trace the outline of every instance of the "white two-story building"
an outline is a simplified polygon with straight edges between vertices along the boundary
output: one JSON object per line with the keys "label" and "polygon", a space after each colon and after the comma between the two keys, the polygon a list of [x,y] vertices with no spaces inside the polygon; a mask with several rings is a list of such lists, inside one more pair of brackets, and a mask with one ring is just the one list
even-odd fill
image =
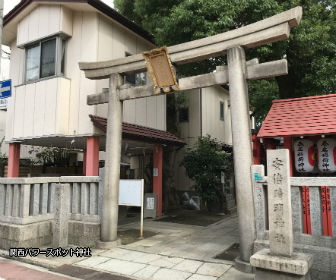
{"label": "white two-story building", "polygon": [[[99,61],[116,59],[155,48],[150,35],[138,26],[99,0],[23,0],[3,18],[3,44],[11,48],[10,75],[13,91],[9,102],[6,120],[6,141],[9,145],[8,162],[8,177],[19,177],[20,145],[28,145],[50,147],[62,147],[84,152],[84,174],[90,176],[98,175],[99,160],[104,158],[105,140],[107,104],[91,106],[87,105],[87,95],[98,93],[108,86],[108,80],[90,80],[85,78],[84,73],[79,70],[78,61]],[[123,111],[123,134],[122,163],[127,166],[124,176],[132,178],[145,177],[149,170],[150,177],[154,167],[162,178],[163,148],[168,145],[182,146],[186,143],[191,144],[197,137],[209,134],[226,144],[231,144],[228,93],[224,88],[211,87],[195,93],[186,93],[188,102],[180,111],[181,136],[182,140],[166,131],[166,99],[164,95],[125,101]],[[178,189],[189,188],[191,184],[177,164],[176,171]],[[137,74],[124,77],[125,81],[134,84],[146,84],[146,74]],[[162,179],[160,185],[155,187],[162,190]]]}

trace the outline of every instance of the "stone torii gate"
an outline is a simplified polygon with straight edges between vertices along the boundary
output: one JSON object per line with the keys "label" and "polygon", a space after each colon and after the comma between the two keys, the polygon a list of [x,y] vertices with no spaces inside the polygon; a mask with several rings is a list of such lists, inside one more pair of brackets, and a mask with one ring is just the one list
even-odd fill
{"label": "stone torii gate", "polygon": [[[298,25],[302,16],[302,7],[297,7],[292,9],[249,25],[230,31],[209,37],[169,47],[168,51],[172,62],[176,64],[183,64],[223,55],[227,53],[228,67],[218,67],[216,72],[184,78],[178,81],[180,91],[183,91],[217,85],[229,84],[230,92],[231,115],[237,204],[240,238],[240,257],[239,264],[247,264],[253,252],[253,243],[256,238],[251,169],[252,157],[247,80],[259,79],[288,74],[286,59],[259,64],[256,59],[246,63],[244,49],[248,49],[289,38],[290,29]],[[108,103],[108,113],[106,145],[105,179],[103,192],[101,231],[101,237],[100,246],[107,248],[117,244],[118,201],[118,192],[120,168],[122,105],[124,100],[147,97],[155,95],[152,85],[133,87],[129,85],[122,85],[122,74],[146,71],[145,60],[141,53],[127,57],[103,62],[85,62],[79,63],[80,69],[85,71],[85,76],[90,79],[104,79],[109,78],[109,91],[88,96],[87,101],[89,105]]]}

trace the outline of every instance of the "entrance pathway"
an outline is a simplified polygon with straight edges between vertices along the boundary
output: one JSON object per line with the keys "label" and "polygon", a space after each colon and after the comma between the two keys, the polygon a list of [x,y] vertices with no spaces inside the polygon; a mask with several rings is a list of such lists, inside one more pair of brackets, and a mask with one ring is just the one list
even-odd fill
{"label": "entrance pathway", "polygon": [[[99,273],[99,279],[126,279],[181,280],[253,280],[255,275],[242,273],[236,270],[232,261],[215,259],[216,256],[238,242],[238,220],[235,214],[216,223],[206,227],[165,222],[145,220],[144,227],[145,231],[150,231],[156,233],[154,236],[108,250],[93,249],[91,258],[60,257],[48,258],[44,256],[20,258],[19,260],[46,267],[60,273],[66,274],[81,279],[97,279]],[[119,226],[119,230],[139,229],[139,223],[135,222]]]}
{"label": "entrance pathway", "polygon": [[[253,275],[238,272],[233,266],[233,262],[215,259],[214,257],[222,252],[238,241],[238,228],[236,216],[231,216],[219,222],[206,227],[188,225],[155,221],[145,221],[145,230],[159,233],[155,236],[109,250],[104,251],[91,258],[79,261],[74,265],[124,275],[137,279],[180,280],[205,280],[228,279],[232,280],[237,279],[253,279]],[[137,227],[136,223],[123,225],[121,228],[128,229]]]}

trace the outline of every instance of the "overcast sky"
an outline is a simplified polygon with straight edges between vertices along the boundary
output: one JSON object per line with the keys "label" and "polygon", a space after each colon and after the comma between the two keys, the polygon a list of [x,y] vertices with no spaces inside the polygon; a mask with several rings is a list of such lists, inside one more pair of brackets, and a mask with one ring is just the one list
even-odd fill
{"label": "overcast sky", "polygon": [[[2,55],[1,63],[1,67],[0,80],[4,80],[9,78],[9,62],[10,62],[7,55],[6,54],[2,52],[1,57]],[[21,0],[4,0],[4,15],[5,15],[17,5],[20,1]],[[105,3],[108,5],[113,7],[113,0],[103,0],[101,1]],[[1,48],[7,52],[9,51],[9,48],[4,46]]]}
{"label": "overcast sky", "polygon": [[[8,13],[11,9],[13,9],[15,5],[16,5],[21,1],[19,0],[4,0],[4,15]],[[113,7],[113,0],[103,0],[101,1]]]}
{"label": "overcast sky", "polygon": [[20,0],[4,0],[4,15],[8,13],[12,8],[20,2]]}

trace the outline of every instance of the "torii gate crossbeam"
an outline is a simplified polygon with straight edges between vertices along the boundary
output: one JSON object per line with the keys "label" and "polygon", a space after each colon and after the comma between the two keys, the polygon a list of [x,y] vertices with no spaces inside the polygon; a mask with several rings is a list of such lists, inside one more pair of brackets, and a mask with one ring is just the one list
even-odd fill
{"label": "torii gate crossbeam", "polygon": [[[227,53],[228,59],[228,67],[214,73],[185,78],[179,81],[181,90],[185,90],[218,84],[224,84],[229,83],[230,89],[231,114],[235,174],[240,239],[240,259],[239,263],[248,265],[249,259],[253,252],[253,244],[256,237],[255,230],[255,220],[253,198],[251,166],[252,162],[251,136],[249,116],[249,107],[247,87],[247,79],[259,79],[287,74],[287,62],[283,60],[259,64],[255,62],[247,66],[244,49],[250,48],[289,38],[290,28],[298,25],[302,16],[302,7],[297,7],[255,23],[227,32],[201,39],[173,46],[168,48],[172,62],[179,64],[202,60],[211,57],[215,57]],[[80,63],[80,69],[84,71],[87,78],[92,79],[101,79],[110,78],[110,84],[109,91],[96,95],[88,96],[88,105],[99,104],[108,102],[108,118],[106,142],[107,160],[105,167],[105,175],[101,229],[101,247],[108,247],[115,244],[117,240],[118,202],[118,193],[120,165],[122,107],[123,100],[146,97],[154,94],[153,88],[148,86],[138,87],[131,87],[121,84],[122,80],[120,74],[143,71],[146,69],[145,62],[141,54],[103,62]]]}

